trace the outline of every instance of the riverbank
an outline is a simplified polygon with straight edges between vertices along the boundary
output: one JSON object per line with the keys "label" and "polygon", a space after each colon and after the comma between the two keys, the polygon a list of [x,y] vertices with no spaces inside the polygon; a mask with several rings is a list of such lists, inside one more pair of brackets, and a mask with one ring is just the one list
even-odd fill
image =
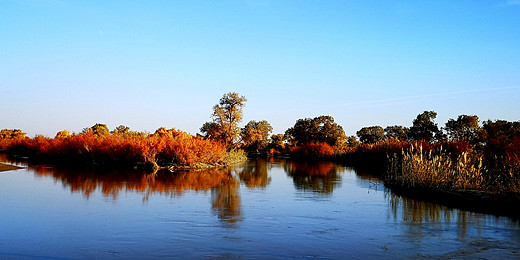
{"label": "riverbank", "polygon": [[488,156],[472,147],[468,148],[461,152],[452,152],[441,146],[434,149],[415,144],[387,158],[386,165],[387,169],[384,178],[385,186],[396,193],[439,203],[449,206],[480,212],[512,216],[520,218],[517,207],[520,203],[520,161],[515,153],[495,154]]}

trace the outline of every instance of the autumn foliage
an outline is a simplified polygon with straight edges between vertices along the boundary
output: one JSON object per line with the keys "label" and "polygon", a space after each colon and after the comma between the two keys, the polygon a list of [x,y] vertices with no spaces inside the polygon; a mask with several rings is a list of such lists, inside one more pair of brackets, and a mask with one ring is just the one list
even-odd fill
{"label": "autumn foliage", "polygon": [[205,164],[207,165],[224,164],[223,160],[226,155],[226,147],[220,142],[201,138],[173,129],[158,132],[147,135],[130,135],[114,134],[98,135],[88,130],[82,133],[66,136],[58,135],[54,138],[39,136],[28,138],[2,139],[0,143],[0,149],[12,154],[28,157],[32,159],[79,164],[118,165],[128,166],[145,165],[155,168],[160,166],[181,165],[188,165],[193,166]]}
{"label": "autumn foliage", "polygon": [[315,143],[311,142],[309,143],[301,144],[294,146],[289,149],[290,153],[297,157],[318,158],[325,158],[333,156],[335,151],[335,148],[327,143]]}

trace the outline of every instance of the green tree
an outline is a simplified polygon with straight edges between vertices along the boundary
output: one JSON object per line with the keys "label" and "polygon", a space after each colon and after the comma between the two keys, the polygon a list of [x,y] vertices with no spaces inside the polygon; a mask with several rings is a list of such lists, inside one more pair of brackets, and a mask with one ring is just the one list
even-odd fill
{"label": "green tree", "polygon": [[258,122],[253,120],[249,122],[244,128],[242,128],[241,132],[242,140],[245,146],[250,150],[255,150],[257,151],[266,148],[268,144],[268,140],[269,136],[273,129],[271,125],[265,120]]}
{"label": "green tree", "polygon": [[393,125],[395,126],[388,126],[384,129],[386,137],[389,138],[394,138],[400,140],[408,140],[409,128],[397,125]]}
{"label": "green tree", "polygon": [[286,130],[285,135],[289,141],[295,144],[316,143],[320,143],[324,142],[336,147],[344,144],[346,137],[342,127],[336,123],[334,123],[333,117],[329,116],[318,116],[320,117],[300,119],[296,122],[294,126]]}
{"label": "green tree", "polygon": [[365,144],[371,144],[376,143],[385,139],[385,135],[384,130],[381,126],[371,126],[369,127],[364,127],[359,130],[356,134],[359,138],[362,143]]}
{"label": "green tree", "polygon": [[459,115],[457,119],[449,119],[445,125],[445,129],[450,139],[455,140],[466,140],[472,143],[476,142],[480,129],[478,116],[475,115],[471,116],[467,115]]}
{"label": "green tree", "polygon": [[231,92],[223,95],[218,104],[213,107],[214,113],[213,111],[212,117],[213,121],[205,123],[200,129],[201,132],[205,137],[223,141],[230,149],[236,143],[240,133],[240,129],[237,124],[242,121],[243,115],[243,108],[247,99],[243,96],[239,96],[239,93]]}
{"label": "green tree", "polygon": [[434,121],[437,115],[437,113],[433,111],[425,111],[418,115],[413,121],[413,125],[410,129],[409,134],[410,139],[416,141],[422,140],[429,142],[433,141],[437,137],[438,140],[442,134],[439,130],[438,126]]}

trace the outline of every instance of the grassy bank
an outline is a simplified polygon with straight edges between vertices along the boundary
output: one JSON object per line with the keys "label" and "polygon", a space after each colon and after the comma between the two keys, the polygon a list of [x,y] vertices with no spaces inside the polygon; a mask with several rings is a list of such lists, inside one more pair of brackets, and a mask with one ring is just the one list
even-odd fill
{"label": "grassy bank", "polygon": [[398,154],[388,157],[387,164],[388,169],[385,178],[385,185],[396,192],[446,203],[454,203],[477,209],[489,208],[499,213],[516,214],[520,201],[520,161],[515,153],[495,154],[489,157],[484,152],[476,150],[473,146],[466,147],[464,151],[457,153],[451,152],[441,145],[437,147],[425,149],[422,145],[414,144]]}

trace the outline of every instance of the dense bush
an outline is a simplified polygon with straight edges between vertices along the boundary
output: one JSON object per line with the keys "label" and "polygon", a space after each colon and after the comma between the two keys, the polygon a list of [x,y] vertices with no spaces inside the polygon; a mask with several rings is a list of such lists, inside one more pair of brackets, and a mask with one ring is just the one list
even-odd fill
{"label": "dense bush", "polygon": [[138,135],[122,135],[116,134],[98,135],[91,131],[85,132],[64,137],[49,138],[41,136],[30,138],[5,139],[0,142],[0,148],[9,153],[28,157],[32,159],[57,161],[70,163],[112,165],[124,165],[133,166],[137,164],[147,164],[154,167],[176,164],[183,165],[206,164],[221,164],[226,155],[226,147],[220,142],[204,139],[179,131],[170,131],[166,134]]}
{"label": "dense bush", "polygon": [[302,144],[294,146],[289,149],[290,153],[298,157],[306,157],[311,158],[309,157],[318,158],[323,158],[330,157],[334,155],[335,149],[334,147],[326,143],[304,143],[306,144]]}

